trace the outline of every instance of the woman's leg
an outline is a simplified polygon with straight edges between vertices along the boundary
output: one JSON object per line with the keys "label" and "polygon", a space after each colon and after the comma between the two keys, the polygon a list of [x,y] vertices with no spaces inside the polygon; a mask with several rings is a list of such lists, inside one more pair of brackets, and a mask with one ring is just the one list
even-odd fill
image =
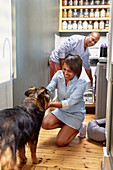
{"label": "woman's leg", "polygon": [[56,140],[56,144],[59,146],[64,146],[70,143],[76,136],[79,132],[78,130],[72,128],[67,125],[64,124],[58,134]]}
{"label": "woman's leg", "polygon": [[55,117],[57,116],[55,116],[51,113],[50,113],[46,115],[43,120],[42,124],[42,128],[43,128],[47,130],[56,129],[56,128],[60,128],[64,125],[60,120]]}
{"label": "woman's leg", "polygon": [[61,128],[61,129],[58,134],[56,138],[56,145],[60,146],[64,146],[71,142],[76,136],[79,132],[78,130],[72,128],[67,125],[66,125],[58,119],[51,113],[48,114],[48,115],[44,117],[42,124],[42,128],[46,129],[47,130],[55,129],[57,128]]}

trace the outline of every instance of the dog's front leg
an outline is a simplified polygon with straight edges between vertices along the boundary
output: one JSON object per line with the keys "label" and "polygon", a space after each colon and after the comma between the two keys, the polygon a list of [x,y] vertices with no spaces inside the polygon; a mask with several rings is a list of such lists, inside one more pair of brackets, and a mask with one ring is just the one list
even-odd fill
{"label": "dog's front leg", "polygon": [[30,147],[31,153],[31,155],[33,163],[38,164],[42,161],[42,158],[38,158],[36,157],[36,153],[37,141],[35,140],[31,141],[28,142],[30,143],[28,143]]}
{"label": "dog's front leg", "polygon": [[25,155],[25,146],[22,146],[22,147],[18,149],[19,153],[19,160],[20,162],[18,163],[26,163],[27,161],[27,159]]}

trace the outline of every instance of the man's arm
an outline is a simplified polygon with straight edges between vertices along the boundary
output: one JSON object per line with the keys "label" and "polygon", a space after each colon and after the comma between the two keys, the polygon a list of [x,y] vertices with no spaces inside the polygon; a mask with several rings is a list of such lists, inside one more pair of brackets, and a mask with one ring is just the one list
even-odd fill
{"label": "man's arm", "polygon": [[61,70],[63,65],[64,59],[61,59],[59,58],[61,68]]}
{"label": "man's arm", "polygon": [[93,86],[93,81],[91,69],[90,70],[86,70],[85,68],[85,70],[91,82],[91,86]]}

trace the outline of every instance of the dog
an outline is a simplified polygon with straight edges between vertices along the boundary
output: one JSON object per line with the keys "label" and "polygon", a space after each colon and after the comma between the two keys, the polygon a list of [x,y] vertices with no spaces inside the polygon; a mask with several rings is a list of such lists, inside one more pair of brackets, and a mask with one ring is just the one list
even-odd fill
{"label": "dog", "polygon": [[39,133],[44,115],[46,109],[50,100],[49,92],[46,88],[42,87],[38,88],[32,87],[34,88],[29,88],[25,93],[26,97],[27,96],[21,104],[13,108],[1,110],[0,113],[0,158],[1,170],[10,170],[17,169],[16,162],[16,153],[18,149],[19,157],[19,163],[26,163],[27,159],[25,155],[25,146],[28,142],[28,144],[30,148],[32,161],[34,163],[39,163],[40,159],[36,157],[36,150],[38,139]]}

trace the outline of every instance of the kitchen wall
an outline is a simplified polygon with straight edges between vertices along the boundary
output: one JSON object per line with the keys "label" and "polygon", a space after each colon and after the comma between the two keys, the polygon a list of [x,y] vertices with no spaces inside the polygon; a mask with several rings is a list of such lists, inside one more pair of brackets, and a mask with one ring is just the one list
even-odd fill
{"label": "kitchen wall", "polygon": [[49,73],[48,60],[50,53],[54,48],[55,40],[55,34],[57,33],[58,29],[58,0],[25,0],[16,0],[16,66],[17,78],[14,79],[14,105],[18,104],[22,101],[24,97],[24,93],[27,88],[34,86],[38,87],[41,86],[45,86],[48,84],[49,78]]}

